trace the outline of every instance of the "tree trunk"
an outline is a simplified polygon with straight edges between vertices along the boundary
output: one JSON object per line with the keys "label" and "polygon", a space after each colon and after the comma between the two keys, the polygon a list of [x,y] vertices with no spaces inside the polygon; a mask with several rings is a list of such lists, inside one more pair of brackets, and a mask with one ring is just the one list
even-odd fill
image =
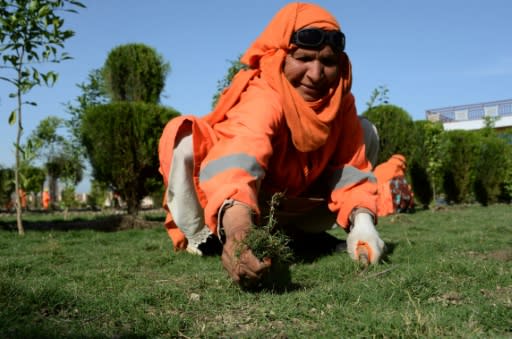
{"label": "tree trunk", "polygon": [[[22,103],[21,98],[21,90],[18,86],[17,96],[18,104],[18,111],[17,118],[18,124],[16,140],[15,148],[16,146],[15,155],[15,179],[16,205],[17,227],[19,235],[23,235],[25,234],[22,217],[22,209],[20,193],[20,177],[19,173],[20,167],[20,142],[23,129],[22,124],[22,111],[21,107]],[[21,76],[21,68],[18,71],[20,78]]]}
{"label": "tree trunk", "polygon": [[49,185],[50,201],[50,205],[52,210],[56,210],[58,205],[57,206],[58,198],[58,179],[55,173],[51,173],[50,175],[49,173]]}
{"label": "tree trunk", "polygon": [[136,191],[133,188],[125,191],[126,195],[125,197],[126,201],[127,209],[127,213],[132,216],[135,217],[137,216],[140,209],[140,201],[138,200],[138,196]]}

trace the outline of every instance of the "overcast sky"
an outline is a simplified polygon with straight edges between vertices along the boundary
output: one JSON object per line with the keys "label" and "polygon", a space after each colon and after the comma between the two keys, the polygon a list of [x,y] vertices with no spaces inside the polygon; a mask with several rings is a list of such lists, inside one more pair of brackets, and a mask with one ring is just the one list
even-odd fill
{"label": "overcast sky", "polygon": [[[390,102],[403,108],[416,120],[425,119],[426,109],[499,100],[512,98],[512,2],[508,0],[437,0],[421,1],[399,0],[376,1],[354,0],[316,1],[337,17],[347,38],[346,50],[353,64],[353,90],[359,112],[363,112],[372,91],[379,86],[387,86]],[[37,88],[30,92],[26,99],[39,103],[37,107],[26,107],[24,117],[24,140],[43,118],[52,115],[69,118],[63,104],[74,100],[80,93],[76,84],[86,81],[89,71],[102,67],[110,50],[119,45],[129,43],[143,43],[155,48],[171,66],[161,104],[172,107],[184,114],[204,115],[209,112],[218,81],[224,77],[230,62],[242,54],[263,29],[277,11],[289,1],[271,0],[249,1],[218,0],[212,1],[186,0],[83,0],[87,8],[66,16],[65,25],[76,32],[76,36],[65,43],[65,50],[75,58],[51,67],[60,74],[58,82],[53,88]],[[4,82],[0,82],[0,109],[2,120],[0,124],[0,165],[9,166],[14,165],[14,146],[16,127],[8,125],[7,118],[16,105],[7,95],[14,90]],[[78,191],[87,191],[87,178],[79,187]]]}

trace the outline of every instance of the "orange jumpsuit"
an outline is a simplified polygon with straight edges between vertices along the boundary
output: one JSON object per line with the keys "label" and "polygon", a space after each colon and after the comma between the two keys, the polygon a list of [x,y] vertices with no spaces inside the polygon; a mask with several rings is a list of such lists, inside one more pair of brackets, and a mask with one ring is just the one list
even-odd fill
{"label": "orange jumpsuit", "polygon": [[[290,197],[324,197],[330,211],[336,215],[336,222],[348,231],[351,212],[359,206],[376,214],[377,185],[371,169],[371,164],[366,159],[362,128],[356,113],[354,98],[350,91],[351,83],[351,68],[349,58],[342,52],[340,56],[340,79],[337,86],[324,99],[314,103],[306,103],[283,75],[282,65],[286,57],[291,34],[299,28],[312,25],[325,29],[340,29],[338,23],[331,15],[315,6],[307,4],[294,3],[288,5],[274,18],[261,35],[246,52],[241,61],[249,66],[249,70],[240,71],[233,80],[230,87],[224,91],[215,110],[206,117],[183,116],[171,120],[166,126],[161,137],[159,147],[160,169],[166,188],[172,163],[174,147],[182,135],[193,135],[193,181],[198,200],[204,211],[204,222],[213,234],[217,234],[218,213],[225,201],[232,199],[250,207],[258,218],[260,211],[257,198],[263,193],[283,192]],[[165,224],[176,249],[186,248],[187,240],[168,212]]]}
{"label": "orange jumpsuit", "polygon": [[43,209],[47,210],[49,208],[50,200],[50,195],[48,191],[44,191],[42,195],[42,201]]}
{"label": "orange jumpsuit", "polygon": [[[175,140],[181,129],[191,128],[194,142],[194,180],[198,197],[205,210],[205,222],[212,232],[216,233],[218,210],[225,200],[232,199],[245,203],[259,214],[258,195],[261,189],[267,192],[285,192],[289,196],[319,195],[327,198],[330,210],[337,214],[337,223],[345,228],[349,226],[349,215],[355,207],[364,207],[376,213],[376,182],[371,172],[371,166],[366,159],[361,127],[355,111],[354,100],[351,94],[347,95],[344,108],[345,114],[339,114],[336,123],[337,128],[333,128],[325,145],[314,151],[308,152],[300,152],[293,146],[277,98],[261,79],[255,79],[239,104],[228,114],[230,118],[211,126],[203,119],[190,116],[179,117],[170,121],[165,128],[160,141],[159,154],[161,164],[160,168],[166,187]],[[168,213],[166,224],[175,245],[184,241],[183,237],[172,221],[172,216]],[[250,114],[250,107],[258,107],[257,114]]]}

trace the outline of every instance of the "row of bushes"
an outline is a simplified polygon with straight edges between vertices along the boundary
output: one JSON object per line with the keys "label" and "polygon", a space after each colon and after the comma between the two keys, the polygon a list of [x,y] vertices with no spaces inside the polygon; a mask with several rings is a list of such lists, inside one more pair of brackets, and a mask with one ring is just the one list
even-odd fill
{"label": "row of bushes", "polygon": [[486,127],[477,131],[466,131],[460,130],[444,131],[441,122],[413,121],[407,112],[401,108],[393,105],[381,105],[367,110],[363,115],[373,122],[379,130],[381,151],[379,158],[379,163],[387,160],[392,154],[401,153],[408,158],[408,178],[412,185],[417,203],[426,207],[442,197],[449,203],[463,203],[478,202],[483,205],[502,201],[510,202],[512,197],[512,130],[498,132],[494,130],[492,121],[487,121]]}

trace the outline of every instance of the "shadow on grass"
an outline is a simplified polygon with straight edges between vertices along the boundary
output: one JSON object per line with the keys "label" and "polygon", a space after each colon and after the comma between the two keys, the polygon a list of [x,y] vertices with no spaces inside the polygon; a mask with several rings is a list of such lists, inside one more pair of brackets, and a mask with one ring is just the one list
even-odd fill
{"label": "shadow on grass", "polygon": [[304,289],[304,286],[300,284],[292,282],[291,272],[289,266],[279,266],[277,267],[272,267],[266,276],[256,285],[246,285],[242,282],[239,286],[241,290],[251,293],[276,294],[284,294],[292,292],[298,290]]}
{"label": "shadow on grass", "polygon": [[[325,232],[316,234],[301,234],[300,236],[296,234],[290,238],[290,247],[293,252],[293,263],[312,263],[323,257],[346,251],[346,241],[338,238],[331,234]],[[256,293],[269,293],[283,294],[306,288],[307,286],[293,282],[291,278],[291,273],[288,266],[283,268],[277,268],[277,272],[270,272],[268,281],[264,280],[256,286],[240,286],[244,291]],[[395,244],[391,244],[391,249],[394,249]]]}
{"label": "shadow on grass", "polygon": [[386,242],[385,245],[385,249],[383,254],[381,258],[381,262],[392,263],[391,256],[395,250],[395,249],[398,245],[398,243],[396,242]]}
{"label": "shadow on grass", "polygon": [[323,233],[302,235],[302,236],[292,238],[290,245],[294,253],[295,262],[311,263],[319,259],[319,258],[341,252],[346,250],[346,241],[338,238],[326,232]]}
{"label": "shadow on grass", "polygon": [[68,337],[83,337],[84,333],[80,333],[81,326],[89,321],[86,314],[81,313],[81,300],[59,288],[47,287],[39,289],[32,289],[21,285],[12,281],[2,281],[0,284],[0,290],[2,295],[9,295],[10,300],[7,304],[1,303],[2,307],[0,313],[2,320],[0,323],[0,332],[7,338],[45,338]]}
{"label": "shadow on grass", "polygon": [[[335,253],[339,253],[346,252],[347,246],[346,241],[338,238],[326,232],[324,233],[316,234],[312,234],[297,239],[293,239],[290,245],[294,253],[295,262],[311,263],[322,257],[332,255]],[[391,263],[391,256],[399,244],[396,242],[386,242],[384,252],[381,258],[381,261]]]}
{"label": "shadow on grass", "polygon": [[[128,215],[111,215],[109,216],[97,216],[92,219],[80,218],[75,218],[71,220],[44,220],[34,221],[24,220],[23,223],[25,230],[46,231],[52,230],[57,231],[86,230],[93,230],[107,232],[113,232],[132,229],[147,229],[162,226],[162,222],[158,221],[148,220],[141,217],[135,217]],[[13,231],[17,229],[16,221],[4,221],[0,220],[0,229]]]}

